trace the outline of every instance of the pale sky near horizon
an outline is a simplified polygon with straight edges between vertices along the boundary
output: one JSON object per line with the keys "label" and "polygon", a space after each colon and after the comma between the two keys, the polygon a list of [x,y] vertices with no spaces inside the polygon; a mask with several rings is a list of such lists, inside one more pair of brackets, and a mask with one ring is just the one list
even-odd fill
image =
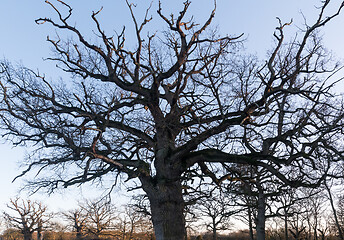
{"label": "pale sky near horizon", "polygon": [[[310,0],[290,0],[286,1],[278,0],[243,0],[239,1],[229,0],[218,0],[216,17],[213,26],[217,26],[222,34],[238,35],[244,32],[248,51],[264,57],[267,50],[271,48],[273,41],[272,33],[278,24],[276,17],[280,17],[284,23],[293,19],[293,24],[288,31],[295,32],[296,26],[303,27],[302,11],[309,22],[317,16],[314,4],[319,5],[320,1]],[[50,45],[45,41],[48,34],[53,35],[55,30],[47,24],[39,25],[35,24],[34,19],[41,17],[56,17],[49,6],[42,0],[0,0],[0,27],[1,31],[0,40],[0,56],[14,62],[20,62],[24,65],[33,69],[37,69],[52,79],[67,76],[54,67],[55,63],[42,60],[50,56]],[[132,24],[129,20],[129,12],[125,5],[123,0],[79,0],[67,1],[74,9],[75,16],[72,20],[78,27],[88,34],[92,34],[91,30],[94,26],[90,20],[92,10],[98,11],[102,5],[104,8],[100,16],[101,22],[105,29],[120,31],[123,25]],[[8,202],[9,198],[15,196],[21,182],[11,184],[12,179],[22,171],[18,169],[19,164],[25,153],[25,148],[13,148],[7,144],[2,144],[0,148],[0,191],[0,213],[4,208],[4,204]],[[325,45],[330,49],[334,51],[338,58],[344,59],[344,12],[323,30]],[[82,194],[78,191],[66,191],[63,195],[55,194],[49,197],[43,194],[34,195],[34,198],[41,199],[54,209],[73,207]],[[213,0],[193,0],[191,6],[190,13],[195,16],[196,21],[206,19],[213,5]],[[171,10],[177,14],[182,7],[182,0],[174,1],[162,0],[163,11],[168,15]],[[142,3],[134,10],[142,16],[147,5]],[[156,11],[158,1],[153,1],[152,12]],[[154,29],[154,23],[150,26],[153,32],[160,29]],[[337,5],[341,1],[331,1]],[[127,33],[128,37],[133,33]],[[84,189],[83,193],[89,191]],[[53,0],[51,2],[57,3]]]}

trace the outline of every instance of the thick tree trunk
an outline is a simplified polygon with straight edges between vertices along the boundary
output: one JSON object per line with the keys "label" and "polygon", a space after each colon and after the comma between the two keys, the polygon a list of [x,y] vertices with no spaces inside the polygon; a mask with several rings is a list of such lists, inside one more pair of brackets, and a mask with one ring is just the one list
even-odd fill
{"label": "thick tree trunk", "polygon": [[265,197],[263,192],[259,190],[258,199],[258,208],[257,217],[256,228],[257,240],[265,240],[265,206]]}
{"label": "thick tree trunk", "polygon": [[78,240],[82,239],[83,235],[82,230],[81,232],[81,228],[77,228],[76,235],[76,239]]}
{"label": "thick tree trunk", "polygon": [[37,233],[37,240],[42,240],[43,238],[42,231],[43,233],[43,224],[41,219],[38,224]]}
{"label": "thick tree trunk", "polygon": [[28,230],[24,230],[23,232],[24,240],[33,240],[32,232]]}
{"label": "thick tree trunk", "polygon": [[162,180],[155,183],[152,179],[148,179],[148,178],[140,178],[144,189],[150,201],[150,203],[152,218],[156,239],[157,240],[182,240],[186,239],[186,235],[185,220],[183,212],[184,212],[184,202],[182,192],[182,188],[180,180],[174,181]]}
{"label": "thick tree trunk", "polygon": [[37,240],[43,240],[43,236],[41,231],[38,231],[37,234]]}
{"label": "thick tree trunk", "polygon": [[82,231],[83,229],[83,224],[80,224],[79,221],[75,220],[74,225],[74,226],[76,233],[76,239],[78,240],[82,239],[83,235]]}
{"label": "thick tree trunk", "polygon": [[318,223],[317,222],[317,217],[315,220],[314,235],[314,240],[318,240],[318,234],[317,227]]}
{"label": "thick tree trunk", "polygon": [[213,221],[213,240],[217,240],[217,233],[215,221]]}

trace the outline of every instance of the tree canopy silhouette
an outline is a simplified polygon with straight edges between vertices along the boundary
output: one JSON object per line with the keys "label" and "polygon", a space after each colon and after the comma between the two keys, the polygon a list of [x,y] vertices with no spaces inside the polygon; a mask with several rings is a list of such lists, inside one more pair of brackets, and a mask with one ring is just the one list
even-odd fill
{"label": "tree canopy silhouette", "polygon": [[[59,31],[68,31],[74,35],[74,39],[47,38],[53,47],[54,55],[48,59],[57,62],[58,67],[72,76],[72,80],[50,81],[44,76],[24,67],[14,67],[6,61],[1,62],[1,94],[0,117],[3,136],[17,144],[31,143],[35,149],[27,161],[27,167],[19,177],[36,170],[38,175],[30,184],[38,189],[46,187],[50,190],[102,179],[105,175],[116,182],[118,178],[137,179],[150,200],[152,219],[157,239],[182,239],[186,236],[184,210],[183,188],[187,181],[208,176],[217,184],[231,179],[233,166],[249,165],[264,169],[281,182],[287,185],[317,187],[327,177],[340,177],[336,167],[343,159],[342,137],[343,117],[342,101],[332,90],[337,80],[333,76],[341,67],[332,60],[332,56],[323,46],[318,31],[339,14],[343,7],[343,2],[332,15],[325,15],[330,0],[321,1],[318,17],[312,25],[307,25],[290,41],[285,40],[284,31],[291,23],[283,23],[280,19],[274,35],[275,44],[266,61],[261,61],[240,51],[241,36],[229,36],[221,37],[209,27],[215,15],[215,8],[204,23],[198,24],[187,18],[190,1],[186,1],[181,11],[175,16],[164,11],[161,1],[156,14],[166,24],[166,31],[145,35],[144,30],[152,20],[149,8],[142,22],[136,20],[133,3],[127,3],[135,28],[136,46],[132,47],[126,45],[125,29],[112,37],[104,31],[97,17],[102,11],[93,12],[92,16],[98,41],[92,42],[69,21],[73,10],[67,3],[59,1],[58,5],[45,1],[55,10],[57,18],[40,18],[35,21],[39,24],[50,24]],[[62,8],[68,9],[64,14]]]}

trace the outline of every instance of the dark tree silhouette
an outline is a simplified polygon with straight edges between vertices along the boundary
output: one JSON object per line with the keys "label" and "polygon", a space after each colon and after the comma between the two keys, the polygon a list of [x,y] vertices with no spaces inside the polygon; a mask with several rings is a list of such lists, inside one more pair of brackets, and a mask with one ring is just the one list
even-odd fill
{"label": "dark tree silhouette", "polygon": [[[267,170],[282,182],[287,185],[317,187],[325,177],[331,175],[332,166],[343,160],[341,140],[343,114],[341,101],[331,92],[335,81],[333,74],[340,68],[331,61],[331,56],[323,46],[318,31],[341,12],[343,4],[331,15],[326,15],[330,0],[320,1],[319,15],[313,24],[305,26],[290,43],[284,38],[284,29],[289,26],[280,21],[274,34],[275,44],[266,61],[261,62],[240,52],[238,42],[241,37],[220,37],[208,29],[215,15],[215,8],[205,22],[199,25],[186,17],[190,2],[186,1],[182,10],[176,15],[165,13],[160,2],[157,13],[158,17],[166,24],[167,30],[146,36],[145,30],[152,19],[148,10],[141,24],[135,17],[134,5],[127,2],[135,28],[136,47],[128,47],[125,39],[124,30],[115,36],[107,35],[98,20],[99,11],[92,14],[98,41],[93,43],[71,23],[72,8],[62,1],[58,1],[62,8],[67,8],[66,14],[51,2],[45,1],[57,12],[57,18],[40,18],[35,21],[39,24],[47,23],[59,30],[74,34],[75,39],[65,41],[48,37],[56,54],[49,59],[57,62],[59,67],[71,74],[74,80],[61,83],[49,81],[43,76],[25,68],[14,67],[5,61],[1,63],[1,127],[5,137],[17,144],[32,143],[37,149],[29,159],[27,168],[20,176],[32,171],[38,170],[38,176],[30,185],[37,188],[47,187],[52,190],[101,179],[105,177],[116,179],[125,175],[130,179],[136,179],[149,198],[156,239],[183,239],[186,235],[184,213],[183,180],[209,176],[218,184],[226,178],[226,172],[218,170],[225,166],[236,164],[250,165]],[[323,153],[332,154],[331,161],[321,158]]]}

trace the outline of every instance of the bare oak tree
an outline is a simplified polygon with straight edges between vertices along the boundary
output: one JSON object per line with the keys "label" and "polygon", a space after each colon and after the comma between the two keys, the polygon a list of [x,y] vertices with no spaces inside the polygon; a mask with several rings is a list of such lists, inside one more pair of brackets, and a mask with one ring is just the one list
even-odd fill
{"label": "bare oak tree", "polygon": [[76,233],[76,238],[77,240],[82,239],[82,238],[86,232],[86,223],[88,218],[87,216],[87,212],[82,208],[81,207],[67,211],[62,212],[61,214],[65,220],[73,226],[73,229]]}
{"label": "bare oak tree", "polygon": [[114,225],[114,219],[116,218],[114,205],[113,205],[105,199],[98,200],[87,200],[80,205],[83,210],[86,214],[87,218],[85,227],[88,234],[97,238],[98,240],[102,235],[106,235],[106,231],[112,230]]}
{"label": "bare oak tree", "polygon": [[37,231],[38,237],[42,233],[43,223],[47,223],[49,216],[47,213],[47,207],[40,202],[28,200],[26,201],[20,198],[10,199],[10,203],[6,206],[11,210],[12,213],[4,212],[4,217],[8,225],[15,229],[20,230],[24,237],[24,240],[33,240],[33,233]]}
{"label": "bare oak tree", "polygon": [[152,231],[152,227],[151,222],[149,218],[146,214],[143,214],[136,209],[136,208],[129,204],[122,207],[125,208],[121,211],[116,219],[116,224],[115,229],[120,233],[118,239],[124,240],[129,239],[136,239],[135,237],[135,233],[143,233],[148,234]]}
{"label": "bare oak tree", "polygon": [[217,192],[213,191],[211,195],[207,199],[203,198],[200,200],[196,206],[197,211],[200,217],[202,224],[205,225],[206,229],[212,233],[212,240],[218,240],[218,231],[225,230],[229,230],[234,223],[230,222],[232,216],[240,211],[240,208],[238,211],[234,206],[234,201],[229,196],[224,194],[225,193]]}
{"label": "bare oak tree", "polygon": [[[76,39],[47,38],[56,53],[50,60],[56,61],[60,68],[71,75],[74,80],[61,83],[49,81],[42,75],[22,67],[17,68],[5,61],[1,63],[1,127],[5,137],[17,144],[33,143],[37,148],[28,160],[28,166],[20,176],[36,170],[41,178],[37,177],[31,186],[52,189],[108,178],[115,180],[125,175],[130,179],[137,179],[149,199],[156,239],[183,239],[186,235],[184,213],[183,180],[209,176],[218,184],[226,179],[226,172],[216,170],[229,165],[250,165],[267,170],[283,183],[295,186],[319,186],[324,178],[332,175],[333,165],[343,160],[343,150],[340,144],[343,124],[342,102],[331,92],[336,80],[333,75],[340,68],[331,61],[332,56],[325,49],[318,34],[319,30],[339,14],[344,4],[339,5],[334,13],[327,15],[330,0],[320,1],[319,14],[313,24],[308,24],[289,42],[285,39],[284,31],[291,23],[280,22],[274,34],[275,45],[265,62],[239,52],[239,36],[218,37],[209,27],[215,15],[215,8],[203,24],[198,24],[186,16],[191,2],[186,1],[178,14],[165,13],[160,1],[156,16],[166,24],[166,31],[146,35],[146,30],[152,20],[148,9],[142,23],[136,19],[133,4],[126,2],[135,27],[136,46],[127,45],[124,30],[113,36],[104,32],[98,18],[101,11],[93,12],[91,17],[94,22],[98,41],[92,42],[71,23],[72,7],[59,0],[60,7],[46,0],[56,13],[57,18],[40,18],[35,21],[39,24],[49,23],[59,31],[69,31]],[[324,153],[333,155],[331,161],[321,157]]]}

